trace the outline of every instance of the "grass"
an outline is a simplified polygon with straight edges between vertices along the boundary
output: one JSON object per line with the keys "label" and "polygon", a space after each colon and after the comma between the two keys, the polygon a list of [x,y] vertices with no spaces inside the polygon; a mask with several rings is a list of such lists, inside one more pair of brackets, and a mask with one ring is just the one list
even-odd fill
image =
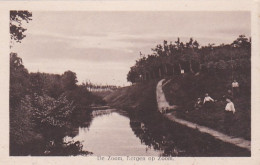
{"label": "grass", "polygon": [[[121,88],[106,96],[105,99],[109,104],[109,105],[117,108],[121,108],[128,111],[131,119],[132,117],[134,121],[141,121],[145,124],[146,130],[136,128],[132,128],[134,132],[146,145],[156,147],[158,148],[158,143],[164,150],[164,156],[207,156],[248,156],[251,154],[246,150],[215,139],[211,136],[175,123],[166,118],[157,111],[157,107],[155,89],[158,81],[151,81],[153,82],[142,83],[127,87]],[[177,113],[178,117],[183,118],[190,121],[199,123],[199,124],[213,128],[218,128],[221,132],[223,129],[223,117],[224,113],[223,110],[224,102],[219,101],[216,105],[216,111],[210,111],[208,115],[202,111],[190,111],[189,113],[185,113],[185,111],[181,110]],[[238,100],[234,103],[238,106],[237,109],[236,118],[242,119],[243,124],[235,124],[237,128],[235,134],[246,137],[250,139],[250,108],[246,111],[241,111],[242,105],[247,107],[246,102]],[[172,83],[165,86],[167,91],[163,91],[167,94],[168,100],[172,92],[168,90]],[[185,149],[185,152],[181,152],[176,155],[172,152],[175,147],[180,150]],[[249,126],[245,125],[246,121]]]}
{"label": "grass", "polygon": [[[224,128],[224,110],[226,103],[225,101],[220,99],[225,93],[225,87],[229,83],[222,80],[219,81],[210,79],[207,81],[203,80],[207,78],[205,75],[197,76],[188,76],[184,77],[175,77],[166,85],[163,88],[167,101],[173,105],[177,99],[178,105],[181,105],[179,109],[176,113],[177,117],[205,126],[209,127],[216,130],[227,134]],[[158,80],[155,80],[144,83],[136,84],[132,86],[121,88],[111,93],[104,98],[109,104],[110,106],[118,108],[143,110],[148,112],[151,111],[156,111],[157,107],[155,90]],[[233,101],[236,109],[236,112],[234,116],[234,122],[231,128],[231,135],[237,137],[241,137],[250,140],[251,138],[251,109],[250,96],[247,94],[243,94],[243,91],[241,91],[243,97],[237,98]],[[207,113],[202,110],[191,110],[197,97],[202,95],[205,91],[210,91],[210,95],[215,99],[220,100],[214,103],[214,108]],[[213,83],[221,84],[217,86]],[[186,114],[186,109],[190,111]],[[209,88],[212,86],[214,88]],[[199,82],[203,81],[203,83]]]}
{"label": "grass", "polygon": [[151,81],[144,83],[136,84],[131,86],[120,88],[115,91],[104,98],[108,103],[111,106],[119,108],[128,108],[133,109],[150,111],[154,111],[157,109],[156,94],[155,95],[156,89],[156,85],[158,81],[154,80],[155,81]]}
{"label": "grass", "polygon": [[[224,95],[225,87],[229,83],[226,81],[219,81],[215,84],[209,81],[203,86],[207,86],[206,89],[199,86],[201,82],[205,84],[205,80],[206,76],[204,74],[203,78],[188,76],[188,78],[182,77],[177,77],[171,80],[172,81],[163,87],[166,98],[171,105],[176,104],[181,106],[176,112],[177,117],[214,129],[227,134],[224,128],[224,112],[226,101],[221,97]],[[236,112],[234,116],[233,126],[231,126],[230,134],[231,136],[240,137],[250,140],[251,138],[251,110],[250,95],[244,91],[240,91],[242,96],[233,100],[235,106]],[[194,110],[193,107],[194,103],[198,97],[201,97],[206,91],[210,91],[210,95],[219,101],[215,102],[213,108],[206,112],[202,109],[198,110]],[[178,96],[182,96],[179,99]],[[178,85],[176,88],[176,83]],[[209,87],[212,86],[212,88]]]}

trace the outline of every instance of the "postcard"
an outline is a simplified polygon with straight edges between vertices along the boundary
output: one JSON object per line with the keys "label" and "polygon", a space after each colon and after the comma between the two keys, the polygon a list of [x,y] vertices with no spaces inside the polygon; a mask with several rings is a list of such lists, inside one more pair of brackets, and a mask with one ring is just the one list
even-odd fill
{"label": "postcard", "polygon": [[253,164],[260,164],[259,123],[259,57],[259,41],[260,5],[259,1],[47,1],[1,1],[1,40],[1,106],[1,126],[2,133],[0,161],[4,164],[138,164]]}

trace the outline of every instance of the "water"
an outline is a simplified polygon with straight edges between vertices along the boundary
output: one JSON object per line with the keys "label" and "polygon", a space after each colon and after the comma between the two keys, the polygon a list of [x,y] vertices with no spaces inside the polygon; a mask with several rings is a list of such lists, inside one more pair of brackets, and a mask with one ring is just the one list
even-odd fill
{"label": "water", "polygon": [[83,127],[78,127],[79,131],[78,135],[73,138],[66,136],[64,139],[65,142],[73,141],[72,140],[81,142],[83,146],[83,150],[85,150],[93,152],[93,155],[101,155],[105,156],[112,155],[123,156],[127,155],[132,156],[136,155],[151,156],[158,156],[162,153],[158,150],[156,150],[152,147],[149,147],[142,143],[140,139],[135,135],[130,126],[130,120],[129,118],[119,114],[118,112],[111,112],[110,114],[106,115],[95,116],[89,128]]}
{"label": "water", "polygon": [[[195,130],[174,123],[164,118],[161,114],[154,112],[150,112],[146,114],[133,113],[129,114],[123,111],[113,110],[97,110],[92,113],[91,121],[86,121],[86,124],[77,127],[72,130],[63,137],[63,143],[70,143],[77,142],[76,148],[80,148],[81,150],[90,152],[96,156],[250,156],[250,152],[232,145],[215,139],[209,135],[201,133]],[[62,151],[57,155],[62,155]]]}

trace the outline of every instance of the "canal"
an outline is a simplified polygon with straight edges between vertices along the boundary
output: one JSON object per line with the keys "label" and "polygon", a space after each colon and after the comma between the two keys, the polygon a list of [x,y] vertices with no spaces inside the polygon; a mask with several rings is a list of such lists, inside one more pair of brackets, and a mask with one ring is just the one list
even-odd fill
{"label": "canal", "polygon": [[80,126],[75,128],[68,134],[62,138],[63,143],[79,143],[82,151],[86,151],[93,156],[169,156],[204,156],[202,157],[211,156],[250,156],[250,152],[227,143],[217,140],[210,136],[174,123],[165,118],[160,114],[156,112],[145,113],[133,112],[129,113],[121,110],[107,109],[109,110],[96,110],[92,112],[92,117],[90,122],[84,126]]}

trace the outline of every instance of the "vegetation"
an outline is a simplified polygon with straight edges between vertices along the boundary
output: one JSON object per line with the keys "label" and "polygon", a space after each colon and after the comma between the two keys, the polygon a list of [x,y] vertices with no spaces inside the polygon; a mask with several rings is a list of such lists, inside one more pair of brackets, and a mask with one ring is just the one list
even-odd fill
{"label": "vegetation", "polygon": [[[210,44],[207,46],[199,46],[199,43],[191,38],[189,42],[185,43],[181,42],[179,38],[173,44],[171,41],[169,45],[167,41],[164,41],[162,45],[160,44],[153,49],[152,48],[153,54],[145,56],[146,55],[141,54],[141,59],[137,60],[135,65],[131,67],[129,72],[127,76],[127,80],[133,83],[177,75],[180,75],[182,72],[187,73],[197,74],[201,72],[206,73],[217,75],[229,75],[235,70],[239,70],[247,73],[250,69],[251,43],[251,39],[246,38],[244,35],[240,35],[232,44],[222,44],[218,46],[214,46],[214,44]],[[235,75],[232,74],[232,79]]]}
{"label": "vegetation", "polygon": [[[224,119],[224,108],[226,104],[223,96],[226,95],[228,90],[232,90],[231,84],[235,78],[239,82],[240,96],[235,96],[233,101],[236,109],[234,124],[231,129],[231,134],[235,136],[243,137],[247,139],[251,139],[251,129],[250,125],[251,119],[251,64],[250,60],[251,54],[251,39],[247,38],[243,35],[241,35],[230,44],[222,44],[218,46],[211,44],[207,46],[199,46],[199,43],[191,38],[188,43],[183,43],[178,39],[173,43],[168,44],[165,40],[162,45],[160,44],[153,49],[153,54],[145,56],[141,54],[141,58],[137,60],[135,65],[131,67],[127,77],[127,80],[133,83],[142,84],[148,84],[148,82],[165,78],[168,82],[163,86],[163,90],[166,96],[167,101],[172,105],[178,105],[179,109],[177,110],[176,115],[181,118],[225,132],[223,121]],[[214,107],[207,114],[203,109],[195,111],[193,107],[197,98],[204,98],[205,93],[208,93],[213,99],[218,100],[214,103]]]}
{"label": "vegetation", "polygon": [[85,87],[90,91],[95,92],[101,92],[112,91],[117,89],[121,87],[113,85],[100,85],[89,82],[84,82],[86,83],[81,84]]}
{"label": "vegetation", "polygon": [[[45,73],[29,73],[23,64],[22,59],[16,53],[10,52],[10,155],[62,155],[91,154],[90,152],[82,151],[82,145],[78,142],[67,144],[61,140],[67,132],[75,126],[79,126],[82,120],[89,127],[91,119],[91,110],[89,107],[93,105],[103,105],[106,103],[100,96],[101,96],[113,106],[126,109],[136,109],[141,116],[150,116],[149,119],[153,119],[151,127],[155,127],[163,119],[160,117],[156,118],[149,112],[156,111],[157,107],[155,93],[155,89],[158,79],[166,78],[170,82],[163,89],[166,95],[167,100],[172,104],[177,104],[184,110],[177,113],[178,116],[189,120],[221,130],[223,115],[223,101],[216,104],[215,111],[210,112],[211,115],[206,115],[202,112],[189,111],[188,115],[185,111],[191,109],[195,99],[202,96],[207,92],[215,99],[220,100],[230,86],[233,79],[237,79],[240,84],[240,93],[243,97],[237,98],[234,100],[237,110],[237,124],[235,134],[250,139],[250,116],[251,64],[250,60],[251,54],[251,39],[241,35],[232,43],[215,46],[211,44],[201,47],[197,41],[191,38],[187,43],[181,42],[179,38],[174,43],[165,41],[161,44],[157,45],[153,50],[153,54],[146,56],[142,54],[140,59],[136,61],[135,65],[131,67],[126,79],[134,84],[129,87],[119,88],[115,86],[103,85],[96,85],[90,82],[79,85],[77,79],[76,73],[69,71],[65,71],[62,75]],[[22,40],[25,36],[26,28],[22,26],[24,22],[28,22],[32,20],[32,13],[25,11],[10,11],[10,27],[11,45]],[[166,127],[171,125],[167,121],[160,126],[166,129],[158,132],[161,134],[168,131]],[[90,92],[92,92],[101,92],[99,97]],[[154,134],[158,134],[155,130]],[[245,130],[244,132],[238,130]],[[175,155],[171,153],[168,155]]]}
{"label": "vegetation", "polygon": [[21,41],[26,35],[24,33],[27,29],[21,26],[24,21],[28,23],[28,22],[32,20],[32,13],[28,11],[21,11],[23,10],[17,11],[14,10],[10,11],[10,30],[11,44],[15,42],[21,42]]}
{"label": "vegetation", "polygon": [[[89,92],[84,85],[78,85],[76,73],[69,71],[64,72],[63,75],[43,73],[29,73],[22,63],[22,59],[15,53],[10,53],[10,155],[25,155],[30,154],[41,155],[45,154],[54,155],[62,154],[56,148],[52,150],[54,152],[45,151],[46,147],[46,141],[54,140],[55,145],[58,146],[69,154],[74,155],[76,151],[80,154],[88,154],[88,152],[82,151],[82,146],[76,142],[72,144],[65,144],[60,140],[59,133],[72,127],[78,124],[81,118],[73,118],[81,114],[86,114],[89,118],[91,110],[89,108],[90,105],[97,104],[105,104],[105,102],[99,97]],[[21,26],[22,21],[27,21],[31,20],[32,14],[27,11],[10,11],[10,28],[11,38],[13,41],[20,42],[25,36],[23,32],[27,30]],[[73,152],[67,152],[68,148],[73,148]],[[86,117],[84,121],[88,120]]]}
{"label": "vegetation", "polygon": [[155,79],[154,81],[150,81],[145,84],[141,84],[141,83],[131,86],[127,87],[123,87],[119,89],[118,89],[103,98],[111,105],[111,106],[126,110],[135,110],[147,112],[156,111],[157,107],[156,96],[155,94],[157,81]]}

